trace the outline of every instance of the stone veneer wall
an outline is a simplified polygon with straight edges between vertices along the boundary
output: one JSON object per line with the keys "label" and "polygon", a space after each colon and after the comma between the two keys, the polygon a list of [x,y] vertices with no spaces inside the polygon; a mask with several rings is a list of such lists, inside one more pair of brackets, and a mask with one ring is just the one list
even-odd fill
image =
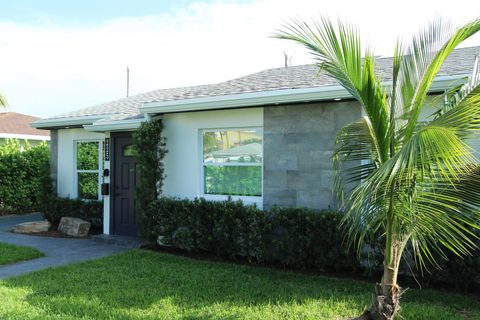
{"label": "stone veneer wall", "polygon": [[275,205],[287,207],[305,207],[319,209],[335,208],[336,204],[335,198],[332,193],[333,171],[332,154],[337,133],[344,125],[361,118],[361,110],[359,104],[354,101],[317,103],[264,107],[264,172],[263,201],[265,210]]}

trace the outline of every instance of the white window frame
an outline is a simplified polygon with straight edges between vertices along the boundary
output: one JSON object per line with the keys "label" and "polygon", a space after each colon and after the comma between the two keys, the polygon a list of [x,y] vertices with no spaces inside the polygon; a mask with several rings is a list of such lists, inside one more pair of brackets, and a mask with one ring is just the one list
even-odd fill
{"label": "white window frame", "polygon": [[[82,139],[80,140],[74,140],[74,187],[73,189],[77,199],[81,199],[79,193],[78,182],[78,173],[98,173],[97,192],[97,200],[102,200],[103,196],[101,194],[101,185],[103,181],[103,139]],[[77,153],[78,143],[84,143],[87,142],[98,142],[98,170],[79,170],[77,164],[78,159],[77,158]],[[85,200],[91,200],[89,199],[82,199]]]}
{"label": "white window frame", "polygon": [[[246,126],[242,127],[229,127],[207,128],[199,129],[199,147],[200,179],[200,196],[208,200],[219,201],[227,200],[229,197],[233,200],[240,200],[247,204],[255,204],[262,209],[263,205],[263,193],[264,195],[263,184],[264,146],[264,140],[263,127],[259,126]],[[232,131],[251,130],[254,129],[262,129],[262,159],[261,163],[204,163],[204,157],[203,138],[205,132]],[[252,196],[230,195],[209,194],[205,193],[205,173],[204,166],[257,166],[261,167],[261,196]]]}

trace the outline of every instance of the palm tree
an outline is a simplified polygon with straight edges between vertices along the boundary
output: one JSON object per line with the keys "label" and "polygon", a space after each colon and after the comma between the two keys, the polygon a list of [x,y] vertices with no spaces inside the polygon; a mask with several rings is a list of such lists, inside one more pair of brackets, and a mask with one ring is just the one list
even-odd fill
{"label": "palm tree", "polygon": [[2,95],[0,93],[0,109],[8,107],[7,106],[7,102],[6,98]]}
{"label": "palm tree", "polygon": [[375,289],[375,298],[371,308],[357,319],[393,319],[399,310],[402,291],[397,282],[399,267],[405,250],[411,250],[417,264],[422,268],[434,262],[438,255],[445,256],[444,251],[449,250],[464,256],[476,248],[474,229],[480,229],[480,214],[477,206],[480,200],[480,165],[468,143],[480,129],[480,72],[476,63],[474,76],[457,91],[445,93],[446,103],[427,121],[422,121],[420,117],[434,80],[444,61],[460,43],[480,30],[480,18],[456,29],[441,19],[435,20],[406,43],[398,41],[394,53],[391,81],[385,82],[376,73],[374,55],[369,48],[363,50],[358,30],[342,22],[334,23],[323,17],[319,22],[309,23],[297,20],[287,24],[273,36],[291,40],[306,47],[318,62],[321,70],[338,81],[362,106],[365,117],[344,127],[338,135],[334,155],[334,165],[336,172],[335,189],[343,201],[345,212],[343,223],[347,238],[358,250],[364,248],[365,242],[373,234],[380,235],[385,243],[383,277]]}

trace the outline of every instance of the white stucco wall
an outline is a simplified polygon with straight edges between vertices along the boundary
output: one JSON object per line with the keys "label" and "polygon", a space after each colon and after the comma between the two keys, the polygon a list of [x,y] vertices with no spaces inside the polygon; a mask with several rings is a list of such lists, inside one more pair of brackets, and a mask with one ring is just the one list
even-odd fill
{"label": "white stucco wall", "polygon": [[77,190],[75,174],[75,167],[76,163],[75,154],[75,145],[76,141],[89,140],[104,140],[104,133],[92,133],[80,128],[76,128],[74,129],[62,129],[58,130],[58,145],[57,190],[59,196],[73,198],[77,198]]}
{"label": "white stucco wall", "polygon": [[[172,196],[184,198],[204,197],[208,199],[226,199],[226,196],[218,196],[204,195],[202,189],[201,173],[202,163],[202,152],[200,131],[204,129],[258,127],[263,127],[263,108],[251,108],[246,109],[211,111],[170,114],[164,115],[165,133],[167,140],[167,146],[168,152],[164,161],[165,167],[165,172],[167,176],[164,182],[163,193],[168,196]],[[261,198],[253,197],[246,197],[241,199],[246,203],[255,203],[261,208],[263,204]]]}

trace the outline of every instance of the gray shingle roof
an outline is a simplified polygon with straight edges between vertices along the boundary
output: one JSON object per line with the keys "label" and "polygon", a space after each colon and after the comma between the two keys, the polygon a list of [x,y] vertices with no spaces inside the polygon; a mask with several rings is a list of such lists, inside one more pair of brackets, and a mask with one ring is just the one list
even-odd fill
{"label": "gray shingle roof", "polygon": [[[104,120],[108,121],[126,119],[140,118],[139,109],[144,103],[156,101],[171,101],[205,97],[276,90],[318,87],[338,84],[335,80],[323,74],[318,72],[318,67],[314,64],[309,64],[282,68],[267,69],[263,71],[227,81],[214,84],[156,90],[109,102],[54,116],[49,119],[56,119],[74,117],[105,115]],[[480,55],[480,46],[457,49],[453,52],[444,64],[438,76],[466,74],[471,73],[476,55]],[[376,59],[378,74],[386,81],[391,80],[392,57]]]}

